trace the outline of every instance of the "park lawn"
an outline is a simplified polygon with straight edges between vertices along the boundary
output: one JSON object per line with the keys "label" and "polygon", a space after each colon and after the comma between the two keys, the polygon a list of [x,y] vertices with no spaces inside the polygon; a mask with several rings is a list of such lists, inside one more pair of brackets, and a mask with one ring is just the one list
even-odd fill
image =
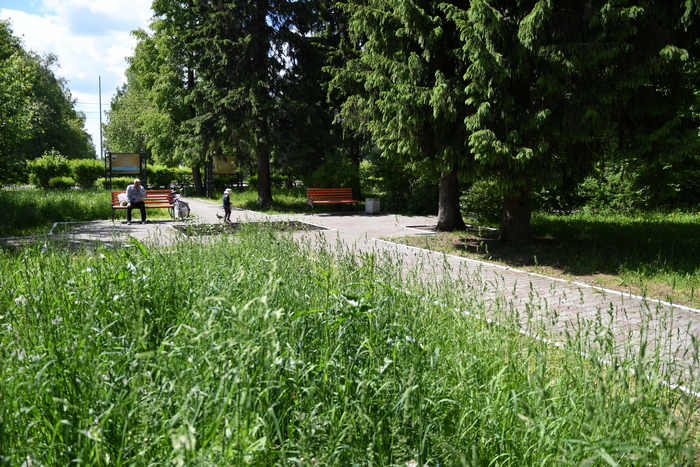
{"label": "park lawn", "polygon": [[464,232],[438,232],[426,230],[427,235],[392,238],[395,242],[436,251],[504,265],[526,271],[583,283],[693,307],[700,308],[700,221],[697,213],[649,213],[633,215],[617,214],[588,214],[583,212],[568,215],[537,213],[533,215],[532,228],[535,239],[534,245],[517,246],[497,242],[498,230],[474,227]]}
{"label": "park lawn", "polygon": [[[127,248],[68,250],[58,241],[39,248],[0,251],[0,400],[0,465],[247,465],[272,466],[387,465],[693,465],[698,459],[697,398],[661,382],[670,375],[650,345],[642,356],[632,345],[625,352],[603,339],[596,348],[585,348],[574,332],[558,347],[534,335],[519,333],[519,316],[478,294],[479,287],[464,289],[448,281],[430,285],[389,256],[334,250],[315,242],[299,242],[276,230],[253,227],[218,239],[185,239],[165,250],[133,240]],[[697,389],[698,381],[684,379],[682,384]],[[488,310],[495,320],[477,319]],[[542,328],[533,322],[532,333]]]}
{"label": "park lawn", "polygon": [[[534,214],[531,224],[537,243],[527,246],[502,245],[496,241],[494,231],[484,228],[475,228],[465,232],[442,233],[438,235],[396,238],[397,242],[510,266],[524,270],[693,307],[700,307],[700,297],[696,291],[700,288],[700,226],[697,213],[649,213],[634,215],[580,213],[570,215]],[[109,190],[70,190],[0,189],[0,237],[47,235],[55,222],[85,221],[111,219]],[[276,188],[273,194],[276,204],[262,211],[272,214],[308,212],[303,188]],[[253,190],[233,191],[232,202],[237,207],[256,210],[257,193]],[[169,218],[167,210],[148,210],[150,219]],[[125,217],[124,212],[117,212],[114,218],[121,222]],[[361,206],[344,206],[345,209],[361,210]],[[317,211],[337,208],[319,205]]]}
{"label": "park lawn", "polygon": [[[0,189],[0,238],[48,234],[56,222],[76,222],[112,219],[111,199],[110,190],[102,189],[85,189],[47,190],[32,188],[21,188],[19,189]],[[167,209],[148,209],[147,218],[153,219],[170,218]],[[125,220],[125,210],[119,210],[114,213],[115,221]],[[136,217],[140,216],[137,210]]]}

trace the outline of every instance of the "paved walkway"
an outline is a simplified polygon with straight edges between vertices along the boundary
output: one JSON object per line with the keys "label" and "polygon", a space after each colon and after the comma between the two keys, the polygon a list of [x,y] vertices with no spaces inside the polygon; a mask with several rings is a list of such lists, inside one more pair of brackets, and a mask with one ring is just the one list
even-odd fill
{"label": "paved walkway", "polygon": [[[667,371],[670,384],[679,384],[686,390],[697,392],[700,388],[688,382],[694,379],[698,365],[698,347],[695,342],[700,336],[700,310],[677,306],[617,292],[529,273],[488,263],[426,251],[385,241],[380,238],[426,233],[411,227],[436,224],[435,216],[400,216],[387,214],[345,213],[272,216],[249,211],[234,210],[232,217],[233,222],[269,220],[296,220],[325,227],[330,230],[312,233],[323,236],[332,247],[341,242],[356,251],[394,255],[410,268],[420,264],[420,272],[427,284],[436,284],[448,275],[459,287],[472,290],[473,302],[465,306],[464,312],[501,323],[516,315],[523,332],[556,342],[563,342],[565,334],[577,335],[579,342],[589,343],[586,350],[608,348],[623,361],[633,362],[640,358],[640,348],[645,349],[644,358],[657,358],[665,363],[662,370]],[[171,242],[178,234],[172,227],[177,221],[156,219],[143,225],[136,223],[127,226],[123,218],[114,222],[108,221],[69,226],[71,241],[80,243],[98,241],[120,242],[131,236],[144,241]],[[186,222],[218,223],[224,210],[216,203],[187,198],[194,218]]]}

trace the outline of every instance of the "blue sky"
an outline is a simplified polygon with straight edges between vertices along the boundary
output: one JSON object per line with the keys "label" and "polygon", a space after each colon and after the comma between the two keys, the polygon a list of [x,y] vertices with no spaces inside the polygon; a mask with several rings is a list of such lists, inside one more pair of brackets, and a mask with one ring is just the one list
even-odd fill
{"label": "blue sky", "polygon": [[100,152],[99,125],[100,80],[102,111],[107,109],[116,91],[125,81],[126,58],[132,56],[135,41],[130,32],[138,28],[147,29],[152,15],[151,0],[0,0],[0,19],[10,21],[14,35],[21,38],[25,48],[43,55],[51,53],[57,56],[59,67],[53,70],[56,76],[66,79],[73,98],[77,100],[76,109],[85,113],[87,118],[86,129],[91,134],[97,151]]}

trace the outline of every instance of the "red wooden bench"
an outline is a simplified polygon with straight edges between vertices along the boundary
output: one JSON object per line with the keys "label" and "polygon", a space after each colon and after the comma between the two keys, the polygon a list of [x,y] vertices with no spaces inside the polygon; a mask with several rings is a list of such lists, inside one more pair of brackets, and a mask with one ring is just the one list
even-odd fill
{"label": "red wooden bench", "polygon": [[314,204],[341,204],[358,203],[358,200],[353,199],[352,188],[307,188],[307,202],[313,210]]}
{"label": "red wooden bench", "polygon": [[[173,194],[171,190],[146,190],[147,196],[143,199],[146,209],[166,209],[174,207],[173,200]],[[127,209],[126,203],[122,204],[118,198],[121,193],[126,193],[124,189],[119,191],[111,191],[112,219],[114,222],[114,216],[115,210],[122,209]]]}

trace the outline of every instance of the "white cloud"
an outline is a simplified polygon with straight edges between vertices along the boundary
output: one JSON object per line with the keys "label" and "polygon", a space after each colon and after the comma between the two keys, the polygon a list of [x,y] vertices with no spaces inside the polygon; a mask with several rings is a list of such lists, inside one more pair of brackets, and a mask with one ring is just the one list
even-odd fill
{"label": "white cloud", "polygon": [[99,80],[102,84],[102,111],[106,110],[115,92],[125,81],[126,58],[132,56],[136,41],[130,31],[141,28],[146,29],[152,16],[150,0],[44,0],[42,5],[34,8],[41,14],[29,14],[19,10],[0,9],[0,19],[9,19],[15,35],[22,38],[25,48],[43,55],[51,53],[57,56],[60,68],[53,70],[57,76],[65,78],[73,97],[78,100],[77,109],[86,113],[87,119],[86,127],[99,151]]}
{"label": "white cloud", "polygon": [[110,18],[115,21],[124,22],[132,22],[136,18],[146,18],[150,17],[151,11],[151,4],[150,0],[120,0],[116,1],[94,0],[44,0],[43,5],[46,10],[56,12],[59,16],[66,17],[71,17],[74,12],[83,9],[97,15],[103,15]]}

